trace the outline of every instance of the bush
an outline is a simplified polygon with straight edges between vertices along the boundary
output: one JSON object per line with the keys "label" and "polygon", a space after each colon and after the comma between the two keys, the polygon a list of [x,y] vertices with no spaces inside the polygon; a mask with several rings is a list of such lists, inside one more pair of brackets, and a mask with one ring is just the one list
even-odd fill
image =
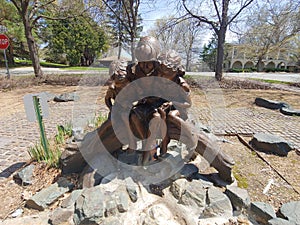
{"label": "bush", "polygon": [[287,69],[281,68],[266,68],[265,67],[264,72],[291,72]]}
{"label": "bush", "polygon": [[229,72],[237,73],[248,72],[252,72],[256,71],[256,68],[233,68],[229,69]]}

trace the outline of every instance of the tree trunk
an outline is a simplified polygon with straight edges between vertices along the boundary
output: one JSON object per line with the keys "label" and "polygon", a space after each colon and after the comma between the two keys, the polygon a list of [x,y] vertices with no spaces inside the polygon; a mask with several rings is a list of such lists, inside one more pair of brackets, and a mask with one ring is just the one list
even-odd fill
{"label": "tree trunk", "polygon": [[122,58],[121,57],[122,45],[121,41],[118,41],[118,59]]}
{"label": "tree trunk", "polygon": [[222,79],[223,73],[224,52],[224,49],[225,37],[228,24],[228,12],[229,0],[222,0],[222,15],[220,27],[217,33],[218,37],[217,59],[216,64],[216,69],[215,76],[216,80],[220,81]]}
{"label": "tree trunk", "polygon": [[258,60],[256,67],[257,67],[257,72],[262,72],[263,70],[264,65],[263,64],[262,57],[259,57]]}
{"label": "tree trunk", "polygon": [[40,78],[44,77],[43,76],[43,72],[42,72],[39,60],[38,51],[36,44],[36,43],[33,36],[32,31],[30,24],[25,15],[22,19],[24,24],[25,34],[29,50],[30,54],[30,56],[34,70],[35,77]]}
{"label": "tree trunk", "polygon": [[192,49],[191,46],[190,46],[187,53],[186,69],[186,71],[191,71],[190,64],[191,59],[192,55],[191,57],[192,53]]}
{"label": "tree trunk", "polygon": [[135,52],[135,38],[133,38],[131,42],[131,49],[132,63],[134,63],[136,59]]}
{"label": "tree trunk", "polygon": [[225,34],[226,30],[224,29],[225,30],[220,29],[218,36],[218,41],[217,54],[216,65],[215,76],[216,80],[220,81],[222,78],[223,74],[223,70],[224,52]]}

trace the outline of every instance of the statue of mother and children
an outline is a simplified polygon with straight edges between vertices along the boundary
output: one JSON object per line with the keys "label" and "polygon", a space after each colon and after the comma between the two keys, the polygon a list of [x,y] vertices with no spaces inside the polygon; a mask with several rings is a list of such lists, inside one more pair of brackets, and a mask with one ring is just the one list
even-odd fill
{"label": "statue of mother and children", "polygon": [[[222,152],[215,138],[201,130],[195,131],[188,119],[188,110],[191,106],[190,87],[184,79],[185,71],[181,63],[181,58],[177,52],[170,50],[161,52],[159,43],[157,39],[150,36],[146,36],[141,38],[136,47],[135,54],[138,61],[135,63],[127,65],[127,61],[119,60],[113,61],[110,66],[109,73],[111,81],[105,97],[105,102],[110,111],[108,118],[97,130],[98,137],[103,145],[110,154],[114,155],[114,152],[122,150],[129,154],[139,151],[141,156],[137,165],[144,167],[148,165],[153,165],[163,159],[167,155],[169,140],[176,140],[186,145],[190,153],[185,161],[190,161],[195,151],[202,155],[219,173],[220,178],[228,182],[232,182],[232,177],[231,170],[234,163],[231,157]],[[142,147],[138,149],[137,146],[138,141],[141,141]]]}

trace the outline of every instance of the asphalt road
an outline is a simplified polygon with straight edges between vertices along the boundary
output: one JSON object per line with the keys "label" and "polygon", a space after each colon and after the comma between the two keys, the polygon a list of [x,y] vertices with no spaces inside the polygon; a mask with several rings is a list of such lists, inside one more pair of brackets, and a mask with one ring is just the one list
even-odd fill
{"label": "asphalt road", "polygon": [[[257,79],[270,80],[274,80],[286,82],[291,82],[300,83],[300,73],[260,73],[255,72],[251,73],[224,73],[223,76],[225,77],[229,77],[248,78]],[[192,75],[210,76],[212,77],[214,76],[214,72],[187,72],[187,74]]]}
{"label": "asphalt road", "polygon": [[[57,68],[54,68],[42,67],[42,70],[44,74],[50,74],[48,75],[55,74],[106,74],[108,73],[108,69],[107,71],[101,71],[96,69],[94,70],[91,69],[87,70],[69,70]],[[9,69],[9,72],[11,77],[18,76],[27,76],[34,75],[34,71],[32,67],[19,67],[17,68]],[[7,70],[4,68],[0,68],[0,76],[6,76],[7,74]]]}
{"label": "asphalt road", "polygon": [[[281,81],[286,82],[299,82],[300,84],[300,73],[258,73],[254,72],[252,73],[224,73],[223,76],[226,77],[250,78],[254,79],[273,80]],[[45,74],[107,74],[108,72],[109,71],[89,70],[67,70],[56,68],[45,68],[47,67],[43,68],[42,69]],[[10,73],[11,77],[15,76],[30,75],[34,75],[33,68],[31,67],[23,67],[19,68],[16,68],[10,69]],[[213,77],[215,73],[211,72],[187,72],[186,74],[190,75],[201,76],[208,76]],[[7,72],[5,68],[0,68],[0,77],[2,76],[6,76]]]}

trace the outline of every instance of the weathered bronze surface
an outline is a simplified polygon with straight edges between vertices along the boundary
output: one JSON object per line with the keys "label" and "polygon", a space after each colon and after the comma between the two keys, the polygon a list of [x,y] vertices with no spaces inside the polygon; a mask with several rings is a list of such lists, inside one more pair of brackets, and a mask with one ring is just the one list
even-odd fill
{"label": "weathered bronze surface", "polygon": [[[116,131],[113,129],[111,113],[108,119],[97,129],[98,135],[107,150],[112,153],[121,149],[125,145],[129,145],[128,150],[130,152],[137,150],[137,145],[136,140],[141,139],[146,141],[143,141],[142,165],[147,165],[150,161],[163,156],[167,153],[167,146],[171,139],[179,140],[185,144],[188,148],[201,154],[213,167],[217,169],[221,178],[226,181],[232,182],[231,170],[234,163],[231,157],[221,151],[215,139],[202,131],[192,131],[190,123],[187,122],[188,116],[187,110],[191,105],[190,93],[191,91],[189,86],[183,77],[185,73],[180,57],[176,52],[172,50],[160,53],[158,41],[152,37],[143,37],[139,42],[136,49],[137,63],[127,65],[122,61],[115,61],[111,64],[110,71],[112,82],[107,91],[105,98],[105,102],[110,110],[116,105],[113,104],[118,104],[121,121],[123,135],[128,143],[123,143],[117,138]],[[164,85],[156,85],[154,79],[145,79],[148,77],[159,77],[175,83],[180,86],[182,92],[178,93],[178,90],[170,89],[166,88],[167,92],[165,96],[171,96],[167,99],[157,96],[146,96],[136,102],[125,101],[117,102],[115,101],[118,95],[136,95],[141,92],[147,93],[148,89],[154,90],[157,88],[164,87]],[[139,86],[132,86],[135,88],[126,89],[126,93],[121,90],[135,80],[139,80]],[[162,139],[160,146],[160,155],[157,156],[156,139]],[[173,96],[176,96],[176,101],[171,101]],[[123,112],[130,111],[129,116]],[[157,90],[158,94],[165,90]]]}

